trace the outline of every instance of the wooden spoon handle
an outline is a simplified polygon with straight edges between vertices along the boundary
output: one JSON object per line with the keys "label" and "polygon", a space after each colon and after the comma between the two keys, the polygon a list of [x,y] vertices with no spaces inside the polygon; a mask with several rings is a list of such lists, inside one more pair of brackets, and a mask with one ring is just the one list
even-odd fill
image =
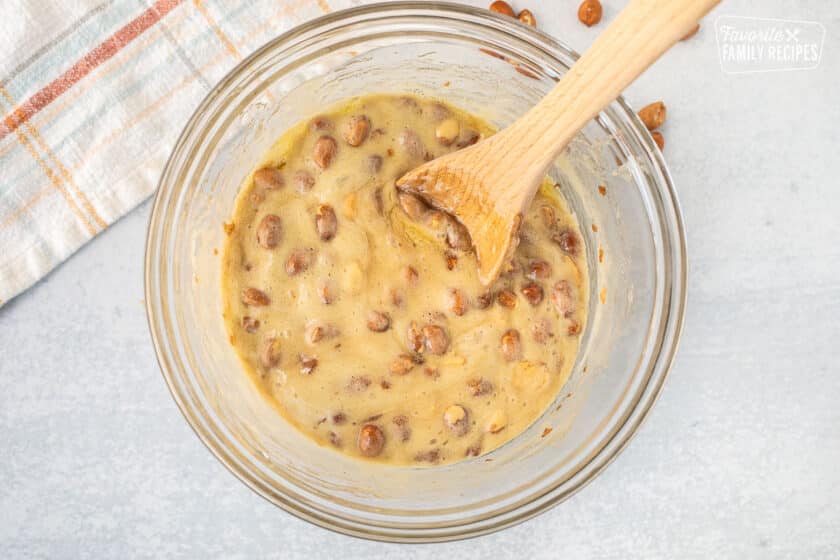
{"label": "wooden spoon handle", "polygon": [[631,0],[619,15],[563,77],[548,95],[513,125],[512,142],[523,142],[519,146],[536,169],[547,168],[578,131],[593,118],[669,48],[687,34],[693,27],[719,0]]}
{"label": "wooden spoon handle", "polygon": [[720,0],[631,0],[624,10],[546,96],[537,105],[506,129],[473,146],[442,156],[407,173],[396,182],[399,188],[421,196],[435,207],[455,215],[468,230],[479,261],[479,280],[488,286],[498,275],[505,260],[516,248],[518,228],[551,164],[579,130],[609,104],[640,74],[664,52],[687,33]]}

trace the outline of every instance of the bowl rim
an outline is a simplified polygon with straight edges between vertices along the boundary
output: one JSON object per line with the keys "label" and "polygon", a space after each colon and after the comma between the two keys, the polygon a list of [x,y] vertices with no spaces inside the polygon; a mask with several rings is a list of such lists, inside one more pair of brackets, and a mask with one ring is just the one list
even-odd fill
{"label": "bowl rim", "polygon": [[[478,520],[485,524],[475,528],[475,520],[464,526],[454,522],[438,534],[412,529],[387,529],[376,525],[344,522],[343,516],[325,517],[320,511],[262,488],[260,481],[252,479],[208,431],[198,426],[206,423],[185,399],[171,370],[170,359],[172,349],[157,309],[156,246],[166,199],[175,193],[163,190],[176,164],[176,157],[182,150],[192,131],[215,97],[250,64],[270,52],[294,46],[289,43],[318,29],[358,17],[373,14],[384,18],[388,12],[402,16],[437,16],[468,17],[471,23],[501,22],[516,29],[518,39],[528,41],[529,46],[538,49],[541,55],[559,61],[557,53],[574,60],[580,57],[578,53],[546,33],[485,9],[448,2],[409,0],[368,4],[333,12],[305,22],[271,39],[237,64],[210,90],[189,118],[174,145],[160,176],[149,218],[144,260],[144,288],[147,321],[160,370],[174,400],[190,427],[212,454],[235,476],[258,495],[296,517],[341,534],[386,542],[440,542],[474,537],[494,532],[525,521],[561,503],[582,489],[616,459],[637,432],[660,395],[676,355],[684,325],[687,300],[687,250],[684,223],[673,181],[663,157],[649,132],[621,95],[609,106],[619,110],[659,176],[648,181],[669,219],[662,222],[666,262],[671,265],[665,273],[669,280],[665,295],[658,349],[652,358],[637,401],[626,413],[625,417],[599,444],[597,451],[582,461],[576,471],[541,494],[539,504],[494,523],[493,518],[510,512],[496,513]],[[557,492],[559,486],[570,483],[570,488]],[[174,190],[183,189],[183,185],[176,185]]]}

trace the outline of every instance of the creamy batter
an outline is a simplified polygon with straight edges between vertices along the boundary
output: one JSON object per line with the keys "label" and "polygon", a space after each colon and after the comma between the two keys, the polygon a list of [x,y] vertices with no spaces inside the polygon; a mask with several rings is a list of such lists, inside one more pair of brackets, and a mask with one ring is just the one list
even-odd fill
{"label": "creamy batter", "polygon": [[587,288],[585,253],[579,226],[547,180],[523,221],[520,245],[505,272],[489,289],[479,283],[468,233],[454,219],[395,189],[395,180],[419,163],[472,144],[494,131],[484,122],[451,106],[422,98],[376,95],[352,99],[287,131],[243,185],[236,203],[224,252],[222,278],[225,319],[230,338],[248,373],[285,419],[314,440],[346,454],[392,464],[441,464],[487,453],[527,429],[556,398],[572,369],[585,319]]}

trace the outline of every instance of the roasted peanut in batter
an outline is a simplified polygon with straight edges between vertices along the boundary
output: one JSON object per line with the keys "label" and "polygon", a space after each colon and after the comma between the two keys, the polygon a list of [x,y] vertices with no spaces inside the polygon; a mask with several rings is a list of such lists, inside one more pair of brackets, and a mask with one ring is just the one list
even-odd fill
{"label": "roasted peanut in batter", "polygon": [[249,374],[287,421],[316,441],[350,455],[398,465],[449,463],[489,452],[524,431],[553,403],[573,367],[585,316],[588,288],[584,247],[578,224],[547,181],[522,223],[521,242],[507,270],[488,290],[479,283],[469,235],[456,220],[395,189],[395,180],[419,163],[471,144],[493,132],[487,124],[446,104],[413,97],[376,95],[353,99],[286,132],[243,186],[236,202],[223,259],[224,315],[232,343]]}

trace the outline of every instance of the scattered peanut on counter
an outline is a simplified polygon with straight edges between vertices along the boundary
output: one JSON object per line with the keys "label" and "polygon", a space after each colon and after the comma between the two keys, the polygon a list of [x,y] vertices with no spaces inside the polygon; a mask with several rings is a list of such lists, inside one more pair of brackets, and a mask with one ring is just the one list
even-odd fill
{"label": "scattered peanut on counter", "polygon": [[496,0],[490,4],[488,9],[493,12],[508,16],[517,19],[521,22],[532,27],[536,27],[536,18],[530,10],[524,9],[517,14],[510,4],[502,0]]}
{"label": "scattered peanut on counter", "polygon": [[578,11],[578,18],[580,22],[589,27],[597,24],[601,21],[603,9],[599,0],[584,0],[580,5]]}
{"label": "scattered peanut on counter", "polygon": [[662,101],[657,101],[642,108],[638,113],[639,117],[648,129],[652,131],[658,128],[664,124],[667,113],[666,107]]}
{"label": "scattered peanut on counter", "polygon": [[640,119],[649,131],[660,150],[664,149],[665,142],[664,137],[660,131],[656,130],[664,124],[667,113],[666,107],[662,101],[657,101],[642,108],[638,113]]}
{"label": "scattered peanut on counter", "polygon": [[490,4],[489,9],[490,11],[505,15],[512,17],[515,17],[515,13],[512,7],[506,2],[502,0],[496,0]]}

